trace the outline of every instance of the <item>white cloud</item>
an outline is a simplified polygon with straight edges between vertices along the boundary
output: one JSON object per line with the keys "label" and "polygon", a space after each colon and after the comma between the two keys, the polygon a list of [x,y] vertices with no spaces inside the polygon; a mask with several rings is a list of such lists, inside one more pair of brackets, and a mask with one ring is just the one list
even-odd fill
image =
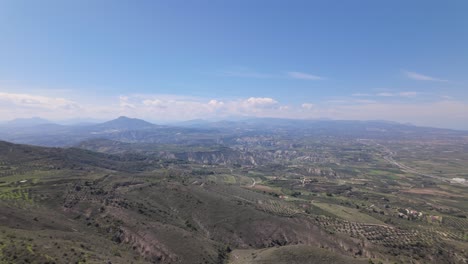
{"label": "white cloud", "polygon": [[266,107],[277,104],[278,102],[275,100],[271,98],[263,97],[251,97],[244,101],[244,102],[246,105],[254,107]]}
{"label": "white cloud", "polygon": [[402,92],[398,93],[399,96],[404,97],[415,97],[420,94],[418,92],[408,91],[406,92]]}
{"label": "white cloud", "polygon": [[144,100],[142,101],[143,105],[148,106],[160,108],[167,108],[167,105],[162,101],[158,99],[150,100],[149,98],[148,100]]}
{"label": "white cloud", "polygon": [[303,109],[310,110],[314,108],[314,105],[310,103],[303,103],[301,106]]}
{"label": "white cloud", "polygon": [[[60,98],[28,94],[9,93],[1,92],[0,97],[0,120],[22,117],[38,116],[53,120],[61,120],[71,118],[84,118],[91,117],[101,119],[110,119],[120,115],[125,115],[152,121],[164,121],[185,120],[201,118],[225,118],[233,116],[292,118],[318,118],[367,120],[372,119],[383,119],[431,126],[468,128],[468,103],[457,101],[448,96],[432,98],[433,102],[408,100],[384,101],[363,100],[359,98],[339,98],[332,100],[312,103],[306,102],[296,105],[286,105],[270,97],[255,97],[226,99],[217,99],[169,95],[123,95],[119,97],[83,98],[79,101],[66,98]],[[408,91],[391,93],[396,98],[418,96],[417,92]]]}
{"label": "white cloud", "polygon": [[307,73],[294,71],[286,72],[286,74],[280,74],[262,73],[250,70],[251,69],[242,68],[238,70],[221,71],[221,75],[229,77],[253,78],[263,79],[276,78],[286,78],[306,80],[322,80],[326,78],[320,76]]}
{"label": "white cloud", "polygon": [[225,100],[191,97],[164,95],[140,95],[119,96],[119,115],[126,115],[153,120],[183,120],[201,118],[207,118],[229,116],[274,116],[278,113],[288,111],[289,107],[280,105],[275,99],[267,97],[252,97],[244,99],[239,99]]}
{"label": "white cloud", "polygon": [[298,72],[288,72],[287,75],[291,78],[295,79],[310,80],[323,80],[324,78],[320,76],[314,75],[308,73]]}
{"label": "white cloud", "polygon": [[216,107],[222,107],[224,104],[224,102],[212,99],[212,101],[211,99],[208,103],[208,105],[218,108]]}
{"label": "white cloud", "polygon": [[134,109],[135,107],[136,106],[130,103],[129,102],[129,97],[125,96],[120,96],[119,99],[119,104],[121,108],[127,108]]}
{"label": "white cloud", "polygon": [[404,71],[404,74],[410,79],[421,81],[427,81],[444,82],[448,82],[448,80],[442,79],[437,78],[426,75],[421,74],[419,73],[407,71]]}
{"label": "white cloud", "polygon": [[391,97],[395,96],[395,94],[386,92],[382,92],[384,93],[378,93],[377,96],[386,97]]}
{"label": "white cloud", "polygon": [[42,96],[28,94],[6,93],[0,93],[0,101],[4,103],[9,103],[20,107],[31,108],[36,108],[52,110],[59,109],[71,110],[81,108],[78,104],[70,100],[62,98],[58,98]]}
{"label": "white cloud", "polygon": [[[406,91],[402,92],[383,92],[375,94],[375,96],[382,97],[405,97],[410,98],[415,97],[418,95],[420,95],[420,93],[412,91]],[[368,95],[371,96],[373,95]]]}
{"label": "white cloud", "polygon": [[358,100],[353,100],[354,103],[363,104],[373,103],[377,103],[377,101],[373,100],[366,100],[360,99]]}

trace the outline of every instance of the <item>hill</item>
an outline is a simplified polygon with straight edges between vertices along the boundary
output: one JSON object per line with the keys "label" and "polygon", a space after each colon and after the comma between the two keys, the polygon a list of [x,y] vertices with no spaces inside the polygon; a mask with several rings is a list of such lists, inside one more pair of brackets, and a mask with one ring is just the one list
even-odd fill
{"label": "hill", "polygon": [[[334,173],[301,170],[300,163],[283,160],[277,164],[261,165],[225,163],[212,159],[210,163],[199,162],[194,152],[184,159],[155,156],[139,145],[104,140],[101,146],[115,145],[114,155],[75,148],[48,148],[0,142],[0,216],[0,262],[59,263],[269,263],[366,263],[369,258],[375,261],[430,263],[456,263],[463,258],[463,233],[454,233],[452,225],[459,225],[458,230],[464,230],[463,221],[457,220],[455,208],[463,208],[463,202],[452,205],[453,211],[443,213],[448,222],[435,228],[421,220],[414,222],[391,215],[397,206],[419,206],[421,197],[415,196],[413,187],[406,192],[392,193],[393,187],[383,186],[381,181],[388,178],[367,177],[371,185],[366,185],[338,170]],[[350,145],[336,152],[345,157],[339,164],[349,166],[357,162],[347,157],[356,150]],[[466,199],[457,187],[439,183],[452,189],[452,199],[459,201]],[[215,154],[223,149],[201,151],[205,157],[226,156],[227,152]],[[400,190],[415,178],[409,175],[400,179],[401,185],[394,187]],[[376,166],[368,170],[361,164],[363,175],[375,171]],[[298,177],[299,173],[308,179],[306,184]],[[385,197],[388,207],[379,206]],[[184,147],[173,150],[177,155]],[[435,242],[441,248],[433,248]],[[375,162],[370,159],[363,163]]]}
{"label": "hill", "polygon": [[129,118],[124,116],[121,116],[116,119],[112,120],[102,123],[90,126],[92,129],[103,130],[136,130],[154,128],[157,126],[153,124],[140,119],[133,118]]}
{"label": "hill", "polygon": [[259,119],[250,119],[238,121],[227,121],[209,122],[197,120],[178,126],[158,126],[142,120],[124,117],[120,117],[114,120],[98,124],[89,125],[69,126],[49,124],[18,128],[11,126],[0,126],[0,139],[16,143],[58,147],[69,147],[90,139],[105,139],[131,143],[169,144],[190,145],[204,145],[223,144],[229,146],[238,145],[239,140],[249,138],[253,141],[267,137],[278,141],[291,140],[299,142],[307,138],[332,138],[391,140],[396,139],[419,140],[417,139],[434,140],[458,139],[468,136],[468,132],[434,128],[420,127],[389,122],[377,121],[345,121],[323,120]]}
{"label": "hill", "polygon": [[42,118],[37,117],[34,117],[30,118],[20,118],[8,121],[9,122],[4,123],[4,126],[13,127],[28,127],[46,124],[52,124],[53,122],[47,120]]}
{"label": "hill", "polygon": [[270,214],[256,208],[256,199],[269,201],[270,197],[235,186],[229,187],[223,184],[211,183],[200,176],[184,176],[183,170],[158,170],[158,164],[148,165],[138,172],[129,170],[132,166],[115,166],[123,162],[136,165],[141,160],[94,153],[77,149],[44,148],[0,142],[0,176],[0,213],[6,217],[0,217],[0,260],[4,262],[17,261],[35,263],[50,262],[67,263],[76,262],[101,263],[109,260],[114,263],[145,263],[149,262],[172,263],[223,263],[227,261],[230,248],[261,247],[294,243],[305,243],[311,246],[327,242],[343,254],[347,254],[333,239],[317,229],[309,228],[314,223],[305,216],[292,219]]}

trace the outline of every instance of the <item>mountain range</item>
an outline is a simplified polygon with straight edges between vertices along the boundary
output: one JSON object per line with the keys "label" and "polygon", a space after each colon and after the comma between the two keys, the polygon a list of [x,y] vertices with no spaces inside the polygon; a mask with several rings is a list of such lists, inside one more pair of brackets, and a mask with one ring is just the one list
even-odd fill
{"label": "mountain range", "polygon": [[218,144],[222,142],[230,144],[240,136],[273,135],[277,137],[304,136],[382,138],[418,138],[422,136],[427,138],[456,137],[463,135],[468,135],[468,132],[445,129],[422,127],[383,121],[351,121],[329,120],[302,120],[263,118],[249,119],[237,121],[217,121],[195,120],[175,125],[158,125],[139,119],[122,116],[116,119],[101,123],[84,125],[60,125],[51,123],[46,120],[38,118],[16,120],[0,126],[0,139],[16,143],[58,147],[75,145],[83,141],[99,138],[131,143],[188,144]]}

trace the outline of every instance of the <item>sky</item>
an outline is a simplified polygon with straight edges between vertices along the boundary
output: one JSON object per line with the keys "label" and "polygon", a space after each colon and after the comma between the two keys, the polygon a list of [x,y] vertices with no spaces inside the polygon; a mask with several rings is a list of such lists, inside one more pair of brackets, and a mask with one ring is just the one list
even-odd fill
{"label": "sky", "polygon": [[0,4],[0,120],[38,116],[51,120],[84,119],[109,119],[124,115],[156,122],[165,122],[196,119],[227,119],[237,117],[268,117],[313,119],[322,118],[346,120],[386,120],[427,126],[468,129],[468,0],[434,1],[430,0],[358,1],[305,1],[247,0],[225,1],[206,0],[186,1],[175,0],[161,1],[154,0],[124,1],[116,0],[44,1],[2,0]]}

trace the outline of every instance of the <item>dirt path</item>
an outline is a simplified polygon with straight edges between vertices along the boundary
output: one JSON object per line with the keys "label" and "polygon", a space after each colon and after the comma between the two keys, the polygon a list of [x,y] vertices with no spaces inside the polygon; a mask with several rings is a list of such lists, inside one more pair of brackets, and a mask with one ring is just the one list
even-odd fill
{"label": "dirt path", "polygon": [[413,174],[425,177],[437,179],[446,182],[449,180],[447,179],[442,177],[429,174],[421,172],[417,170],[406,165],[400,163],[395,160],[394,157],[395,153],[390,150],[385,146],[378,143],[374,142],[375,145],[382,147],[384,152],[382,156],[383,156],[384,160],[398,167],[402,170],[406,172],[413,173]]}
{"label": "dirt path", "polygon": [[256,183],[256,181],[257,180],[253,179],[252,178],[253,182],[249,187],[251,188],[255,187]]}

